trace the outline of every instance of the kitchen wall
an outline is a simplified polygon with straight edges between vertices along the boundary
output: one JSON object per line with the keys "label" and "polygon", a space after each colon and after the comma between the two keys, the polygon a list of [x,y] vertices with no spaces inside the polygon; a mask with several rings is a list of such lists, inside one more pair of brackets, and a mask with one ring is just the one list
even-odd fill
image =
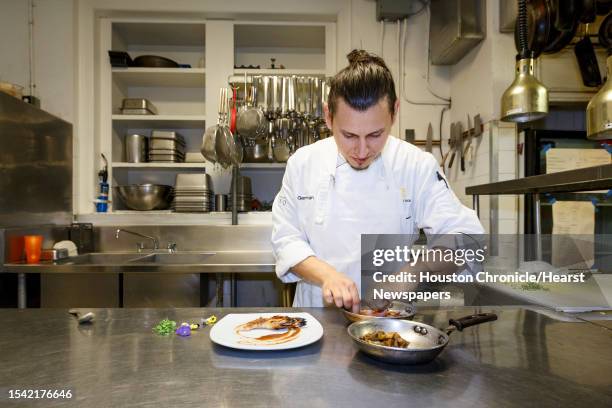
{"label": "kitchen wall", "polygon": [[[375,20],[375,1],[365,0],[259,1],[255,3],[247,0],[224,2],[188,0],[176,2],[133,0],[129,1],[109,0],[34,0],[34,31],[35,51],[34,76],[43,108],[75,124],[75,157],[80,166],[76,166],[75,194],[81,197],[75,201],[79,213],[91,212],[90,198],[95,194],[95,176],[91,170],[94,147],[92,135],[93,117],[77,110],[82,105],[84,111],[89,110],[93,64],[91,46],[86,45],[92,41],[94,14],[103,15],[124,15],[170,16],[185,13],[196,18],[210,17],[227,18],[253,18],[264,13],[272,19],[295,19],[296,13],[315,21],[337,21],[336,64],[339,69],[346,64],[345,54],[353,48],[363,48],[383,55],[398,82],[403,81],[404,94],[401,100],[401,113],[392,133],[403,136],[405,128],[415,129],[417,139],[424,139],[429,122],[433,125],[435,138],[439,137],[439,123],[442,106],[426,106],[410,104],[406,99],[418,102],[438,101],[427,89],[427,46],[429,14],[425,12],[408,19],[405,48],[399,36],[399,24],[385,23],[383,44],[381,49],[382,24]],[[514,47],[511,35],[498,33],[498,1],[487,1],[487,39],[453,67],[430,66],[429,70],[430,88],[439,95],[453,98],[452,110],[445,115],[443,134],[447,137],[450,120],[465,120],[465,113],[480,113],[485,122],[499,115],[499,97],[513,77]],[[0,63],[0,75],[6,80],[28,85],[28,58],[27,1],[0,0],[0,33],[4,39],[0,45],[4,57]],[[403,76],[399,72],[399,57],[400,48],[405,50]],[[85,92],[78,93],[75,83],[80,80],[80,87],[88,88]]]}
{"label": "kitchen wall", "polygon": [[[495,121],[500,117],[500,105],[501,95],[514,79],[514,68],[516,51],[512,34],[499,32],[499,1],[486,1],[486,16],[487,34],[486,39],[473,49],[461,60],[450,68],[450,92],[452,100],[450,119],[454,122],[460,121],[463,125],[463,130],[467,129],[467,114],[473,119],[476,114],[480,114],[485,127],[483,136],[474,141],[466,161],[466,171],[462,173],[458,164],[447,170],[447,176],[458,198],[468,207],[472,208],[472,196],[465,196],[465,187],[516,178],[516,134],[514,124]],[[486,231],[510,234],[515,233],[518,221],[517,200],[514,196],[492,197],[482,196],[480,200],[480,217]]]}
{"label": "kitchen wall", "polygon": [[[74,0],[34,0],[33,57],[33,78],[36,85],[34,94],[41,99],[41,108],[73,124],[76,115],[75,102],[75,48],[76,40],[74,34]],[[25,86],[24,94],[29,94],[29,82],[28,1],[0,0],[0,56],[0,79]]]}
{"label": "kitchen wall", "polygon": [[500,112],[500,98],[504,91],[514,79],[515,59],[516,52],[512,33],[499,33],[499,1],[486,1],[486,16],[487,34],[486,39],[473,49],[460,61],[450,68],[450,85],[452,101],[452,107],[450,116],[452,120],[466,122],[466,116],[468,112],[472,117],[479,112],[484,122],[499,118]]}
{"label": "kitchen wall", "polygon": [[[76,81],[76,42],[74,18],[74,0],[33,0],[33,55],[32,76],[35,86],[33,94],[41,100],[41,108],[58,117],[74,124],[77,116]],[[24,94],[29,94],[30,76],[29,41],[28,17],[29,13],[29,2],[25,0],[0,0],[0,66],[0,80],[24,86]],[[75,130],[73,141],[73,155],[75,162],[73,177],[73,203],[78,203],[78,187],[77,183],[79,175],[77,170],[79,137]]]}
{"label": "kitchen wall", "polygon": [[[407,101],[420,102],[442,102],[432,96],[427,87],[426,77],[427,73],[427,50],[429,30],[429,15],[426,10],[415,16],[409,18],[405,26],[405,42],[400,38],[399,27],[398,23],[385,23],[384,32],[384,41],[382,49],[380,43],[382,27],[380,22],[376,22],[375,13],[375,1],[354,0],[348,4],[351,6],[350,48],[363,48],[383,56],[394,76],[397,86],[401,80],[403,93],[400,97],[400,115],[392,133],[403,138],[405,129],[415,129],[416,139],[424,139],[426,135],[428,124],[432,123],[434,130],[434,137],[439,138],[439,123],[442,106],[436,106],[416,105]],[[450,96],[450,68],[445,66],[431,66],[429,72],[431,87],[438,95],[445,97]],[[401,48],[404,59],[403,72],[399,73],[399,54]],[[338,53],[346,53],[344,49]],[[445,125],[443,129],[449,127]]]}

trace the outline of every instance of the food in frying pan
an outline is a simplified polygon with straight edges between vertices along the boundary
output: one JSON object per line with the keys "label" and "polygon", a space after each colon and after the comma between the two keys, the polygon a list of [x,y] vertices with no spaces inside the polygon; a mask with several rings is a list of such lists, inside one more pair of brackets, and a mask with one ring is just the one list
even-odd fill
{"label": "food in frying pan", "polygon": [[[299,334],[301,330],[306,324],[305,318],[276,315],[268,318],[262,317],[240,325],[235,328],[235,333],[241,337],[240,343],[258,345],[274,345],[288,342],[296,338]],[[257,329],[282,330],[282,332],[264,335],[257,337],[250,337],[243,334],[242,332],[252,331]]]}
{"label": "food in frying pan", "polygon": [[378,311],[370,309],[361,309],[359,313],[359,314],[368,316],[383,317],[395,317],[400,316],[401,312],[397,310],[384,310]]}
{"label": "food in frying pan", "polygon": [[389,347],[408,348],[409,342],[404,339],[396,332],[387,332],[379,330],[365,335],[360,337],[362,341],[363,340],[372,344],[385,346]]}

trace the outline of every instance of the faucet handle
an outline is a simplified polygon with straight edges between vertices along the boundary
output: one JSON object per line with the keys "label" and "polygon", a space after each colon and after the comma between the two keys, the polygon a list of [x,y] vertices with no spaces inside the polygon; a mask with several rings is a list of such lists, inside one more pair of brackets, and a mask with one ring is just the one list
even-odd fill
{"label": "faucet handle", "polygon": [[168,242],[167,244],[167,248],[170,253],[172,253],[176,252],[177,248],[177,244],[174,242]]}
{"label": "faucet handle", "polygon": [[137,246],[137,250],[139,253],[143,251],[145,247],[145,246],[144,242],[139,242],[135,245]]}

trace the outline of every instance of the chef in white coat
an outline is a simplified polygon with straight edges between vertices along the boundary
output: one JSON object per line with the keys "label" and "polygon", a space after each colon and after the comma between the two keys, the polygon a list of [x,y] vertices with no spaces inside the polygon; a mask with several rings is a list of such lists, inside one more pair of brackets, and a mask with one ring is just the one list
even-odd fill
{"label": "chef in white coat", "polygon": [[382,59],[362,50],[354,50],[348,55],[349,65],[332,78],[324,119],[334,135],[297,150],[288,161],[280,192],[276,196],[272,209],[273,225],[271,241],[276,261],[276,274],[284,282],[298,282],[293,306],[298,307],[318,307],[331,304],[355,311],[359,310],[361,234],[416,234],[422,228],[426,234],[480,234],[484,231],[474,211],[462,205],[450,188],[434,156],[389,134],[398,112],[399,103],[391,73]]}

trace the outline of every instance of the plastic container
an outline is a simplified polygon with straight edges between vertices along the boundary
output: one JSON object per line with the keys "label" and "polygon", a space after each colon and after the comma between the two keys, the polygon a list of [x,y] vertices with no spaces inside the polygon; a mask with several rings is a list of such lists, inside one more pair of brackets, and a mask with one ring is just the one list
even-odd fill
{"label": "plastic container", "polygon": [[24,243],[26,258],[26,263],[31,264],[39,263],[41,258],[43,237],[42,235],[25,235],[24,238]]}

